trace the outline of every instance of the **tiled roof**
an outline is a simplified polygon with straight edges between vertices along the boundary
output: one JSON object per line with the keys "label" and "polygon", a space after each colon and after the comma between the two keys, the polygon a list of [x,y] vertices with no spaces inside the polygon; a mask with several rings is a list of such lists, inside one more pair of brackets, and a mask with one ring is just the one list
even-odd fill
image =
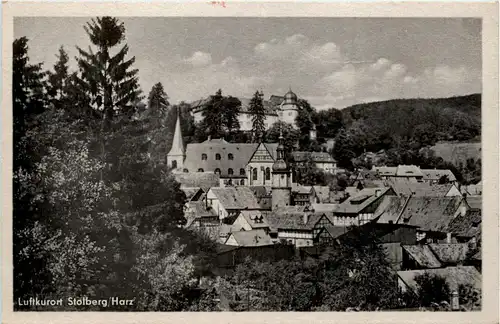
{"label": "tiled roof", "polygon": [[253,211],[244,211],[246,210],[240,212],[241,215],[253,229],[264,228],[269,228],[269,225],[266,216],[261,213],[261,212],[257,210]]}
{"label": "tiled roof", "polygon": [[406,195],[421,196],[444,197],[451,190],[454,185],[452,184],[444,184],[440,185],[436,184],[430,184],[427,182],[419,182],[409,181],[405,179],[398,179],[394,179],[386,180],[387,185],[393,188],[397,195]]}
{"label": "tiled roof", "polygon": [[[252,144],[230,143],[220,139],[212,139],[201,143],[191,143],[187,145],[186,156],[184,167],[186,169],[191,173],[197,173],[198,169],[202,169],[206,172],[213,172],[217,169],[219,169],[221,173],[221,177],[225,178],[230,177],[228,173],[229,169],[233,169],[233,177],[235,178],[246,177],[246,175],[240,175],[240,169],[245,169],[251,157],[254,153],[258,146],[258,144]],[[202,160],[202,154],[207,154],[207,160]],[[220,154],[221,160],[216,160],[216,154]],[[228,154],[232,154],[233,158],[231,161]]]}
{"label": "tiled roof", "polygon": [[220,187],[211,189],[214,194],[218,199],[221,205],[226,209],[236,209],[240,210],[247,209],[261,209],[257,199],[250,188],[243,186],[239,186],[235,187]]}
{"label": "tiled roof", "polygon": [[[340,213],[345,214],[355,214],[359,213],[376,201],[382,198],[384,194],[388,192],[391,188],[365,188],[360,191],[355,195],[338,205],[337,209],[335,211],[336,214]],[[376,194],[377,190],[379,193],[378,197]]]}
{"label": "tiled roof", "polygon": [[460,284],[469,284],[478,289],[481,289],[482,282],[480,273],[472,266],[458,266],[454,267],[450,267],[435,269],[416,270],[398,271],[397,273],[403,282],[415,292],[417,292],[417,284],[415,281],[415,277],[422,274],[427,273],[445,278],[451,290],[456,290]]}
{"label": "tiled roof", "polygon": [[213,173],[205,172],[196,172],[194,173],[178,173],[174,174],[175,180],[181,184],[181,188],[185,188],[200,187],[206,192],[213,187],[218,187],[220,183],[219,176]]}
{"label": "tiled roof", "polygon": [[406,207],[401,216],[399,223],[405,223],[420,227],[420,229],[427,231],[446,231],[456,212],[462,200],[462,197],[411,197],[406,205]]}
{"label": "tiled roof", "polygon": [[299,151],[295,151],[291,153],[295,162],[304,162],[311,158],[313,162],[333,163],[336,161],[335,160],[329,153],[325,152],[309,152]]}
{"label": "tiled roof", "polygon": [[335,211],[338,206],[338,204],[322,203],[318,203],[320,204],[314,203],[316,204],[311,204],[311,209],[315,211],[316,212],[322,212],[331,213]]}
{"label": "tiled roof", "polygon": [[189,211],[193,214],[195,218],[211,217],[216,216],[216,215],[213,209],[209,207],[207,210],[206,205],[207,204],[203,201],[191,201],[186,204]]}
{"label": "tiled roof", "polygon": [[341,226],[325,226],[325,230],[330,234],[333,239],[337,238],[345,234],[350,231],[349,227]]}
{"label": "tiled roof", "polygon": [[203,190],[199,187],[181,187],[180,189],[185,193],[187,201],[191,201],[192,198],[201,190]]}
{"label": "tiled roof", "polygon": [[330,188],[327,186],[314,186],[314,190],[316,194],[320,201],[320,203],[329,203],[330,201]]}
{"label": "tiled roof", "polygon": [[462,262],[467,259],[467,254],[469,250],[468,243],[449,243],[451,244],[443,243],[438,244],[429,244],[429,246],[437,257],[442,263],[450,263],[457,264]]}
{"label": "tiled roof", "polygon": [[292,192],[298,194],[310,194],[312,192],[313,188],[312,186],[295,186],[292,188]]}
{"label": "tiled roof", "polygon": [[[288,210],[285,208],[281,208],[279,211],[264,212],[270,226],[271,230],[276,231],[279,229],[312,230],[315,225],[321,218],[324,214],[331,222],[331,220],[328,216],[323,213],[318,213],[314,212],[309,214],[308,218],[307,223],[304,223],[304,215],[305,211],[294,210]],[[290,207],[296,207],[295,205]]]}
{"label": "tiled roof", "polygon": [[396,170],[396,176],[399,177],[422,177],[423,175],[419,167],[414,165],[399,165]]}
{"label": "tiled roof", "polygon": [[428,245],[403,245],[402,247],[418,265],[425,268],[437,268],[441,267],[441,263],[436,256],[432,251]]}
{"label": "tiled roof", "polygon": [[272,192],[272,187],[270,186],[248,186],[252,191],[257,198],[267,197],[271,196]]}
{"label": "tiled roof", "polygon": [[372,170],[377,172],[379,175],[384,176],[394,176],[396,175],[397,167],[392,167],[380,166],[378,167],[373,165]]}
{"label": "tiled roof", "polygon": [[449,181],[456,181],[456,178],[452,171],[448,169],[422,169],[421,171],[423,175],[423,179],[426,180],[439,180],[442,176],[447,175]]}
{"label": "tiled roof", "polygon": [[466,237],[470,238],[478,236],[481,232],[482,211],[477,209],[473,210],[468,210],[464,216],[460,214],[451,221],[448,227],[448,231],[459,237]]}
{"label": "tiled roof", "polygon": [[469,196],[467,197],[466,198],[466,202],[471,209],[477,209],[482,210],[482,196]]}
{"label": "tiled roof", "polygon": [[268,234],[264,230],[260,229],[256,229],[256,230],[232,232],[229,237],[228,241],[231,236],[235,239],[239,246],[262,246],[273,245],[273,244]]}
{"label": "tiled roof", "polygon": [[380,204],[374,213],[374,218],[381,217],[376,221],[379,223],[383,223],[387,224],[390,222],[396,224],[400,215],[402,212],[405,205],[409,198],[405,197],[395,196],[384,196]]}

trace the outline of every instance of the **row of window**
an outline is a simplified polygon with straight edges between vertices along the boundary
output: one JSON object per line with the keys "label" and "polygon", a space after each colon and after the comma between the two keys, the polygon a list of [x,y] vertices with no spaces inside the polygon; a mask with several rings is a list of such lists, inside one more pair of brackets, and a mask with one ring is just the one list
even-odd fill
{"label": "row of window", "polygon": [[[246,169],[242,168],[239,170],[239,174],[241,175],[245,175],[245,170]],[[229,168],[228,171],[228,175],[232,175],[234,174],[234,170],[231,168]],[[218,168],[217,167],[214,171],[214,173],[219,174],[221,174],[221,170]],[[204,172],[204,169],[199,167],[198,172]]]}
{"label": "row of window", "polygon": [[[215,154],[215,159],[217,160],[221,160],[221,155],[218,153]],[[234,158],[233,154],[231,153],[229,153],[228,156],[228,160],[233,160]],[[207,154],[203,153],[201,157],[202,160],[207,160]]]}
{"label": "row of window", "polygon": [[[268,166],[265,170],[265,180],[270,180],[271,176],[271,171],[269,167]],[[258,178],[258,169],[256,168],[255,167],[252,171],[252,178],[253,180],[257,180]]]}

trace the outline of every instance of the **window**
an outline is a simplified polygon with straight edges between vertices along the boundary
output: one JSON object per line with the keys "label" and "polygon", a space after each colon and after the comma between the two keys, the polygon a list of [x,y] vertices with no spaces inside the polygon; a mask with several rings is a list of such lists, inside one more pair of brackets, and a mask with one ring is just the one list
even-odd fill
{"label": "window", "polygon": [[234,169],[230,168],[228,170],[228,175],[233,175],[233,170]]}
{"label": "window", "polygon": [[188,169],[184,168],[186,169],[183,169],[183,171],[184,173],[188,173],[189,172]]}
{"label": "window", "polygon": [[245,175],[245,170],[246,169],[242,168],[240,170],[240,175]]}
{"label": "window", "polygon": [[265,180],[270,180],[271,175],[270,173],[270,169],[268,166],[265,171]]}
{"label": "window", "polygon": [[254,168],[252,171],[253,180],[257,180],[258,174],[257,176],[258,171],[257,168]]}
{"label": "window", "polygon": [[202,160],[207,160],[207,154],[204,154],[203,152],[202,156]]}
{"label": "window", "polygon": [[177,162],[178,161],[174,160],[172,162],[172,168],[175,169],[177,168]]}
{"label": "window", "polygon": [[234,160],[232,159],[234,158],[232,153],[229,153],[228,155],[228,159],[230,160]]}
{"label": "window", "polygon": [[221,156],[218,152],[215,156],[216,160],[221,160]]}
{"label": "window", "polygon": [[289,112],[288,115],[291,116],[292,116],[292,112]]}
{"label": "window", "polygon": [[219,168],[216,168],[214,172],[215,174],[219,174],[219,176],[221,172]]}
{"label": "window", "polygon": [[198,171],[199,172],[204,172],[204,169],[203,168],[199,168]]}

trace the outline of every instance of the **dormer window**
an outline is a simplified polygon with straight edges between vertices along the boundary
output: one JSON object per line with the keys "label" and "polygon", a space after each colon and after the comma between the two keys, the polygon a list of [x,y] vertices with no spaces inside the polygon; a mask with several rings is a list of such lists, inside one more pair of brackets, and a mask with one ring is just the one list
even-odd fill
{"label": "dormer window", "polygon": [[204,154],[203,152],[201,159],[203,160],[207,160],[207,154]]}
{"label": "dormer window", "polygon": [[215,156],[216,161],[217,160],[221,160],[221,156],[218,152]]}
{"label": "dormer window", "polygon": [[233,160],[234,158],[232,153],[229,153],[228,156],[228,160]]}

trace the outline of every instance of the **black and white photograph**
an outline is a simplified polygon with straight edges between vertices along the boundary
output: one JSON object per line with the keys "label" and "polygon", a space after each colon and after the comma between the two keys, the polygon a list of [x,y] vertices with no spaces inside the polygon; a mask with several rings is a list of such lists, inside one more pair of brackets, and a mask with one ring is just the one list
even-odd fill
{"label": "black and white photograph", "polygon": [[[483,202],[483,179],[495,170],[484,170],[482,18],[473,17],[294,17],[122,16],[97,13],[93,16],[13,17],[12,62],[12,231],[12,307],[14,312],[348,312],[481,312],[484,300],[483,255],[483,206],[488,217],[495,217],[495,209],[488,210]],[[232,3],[214,0],[205,6],[222,10]]]}

